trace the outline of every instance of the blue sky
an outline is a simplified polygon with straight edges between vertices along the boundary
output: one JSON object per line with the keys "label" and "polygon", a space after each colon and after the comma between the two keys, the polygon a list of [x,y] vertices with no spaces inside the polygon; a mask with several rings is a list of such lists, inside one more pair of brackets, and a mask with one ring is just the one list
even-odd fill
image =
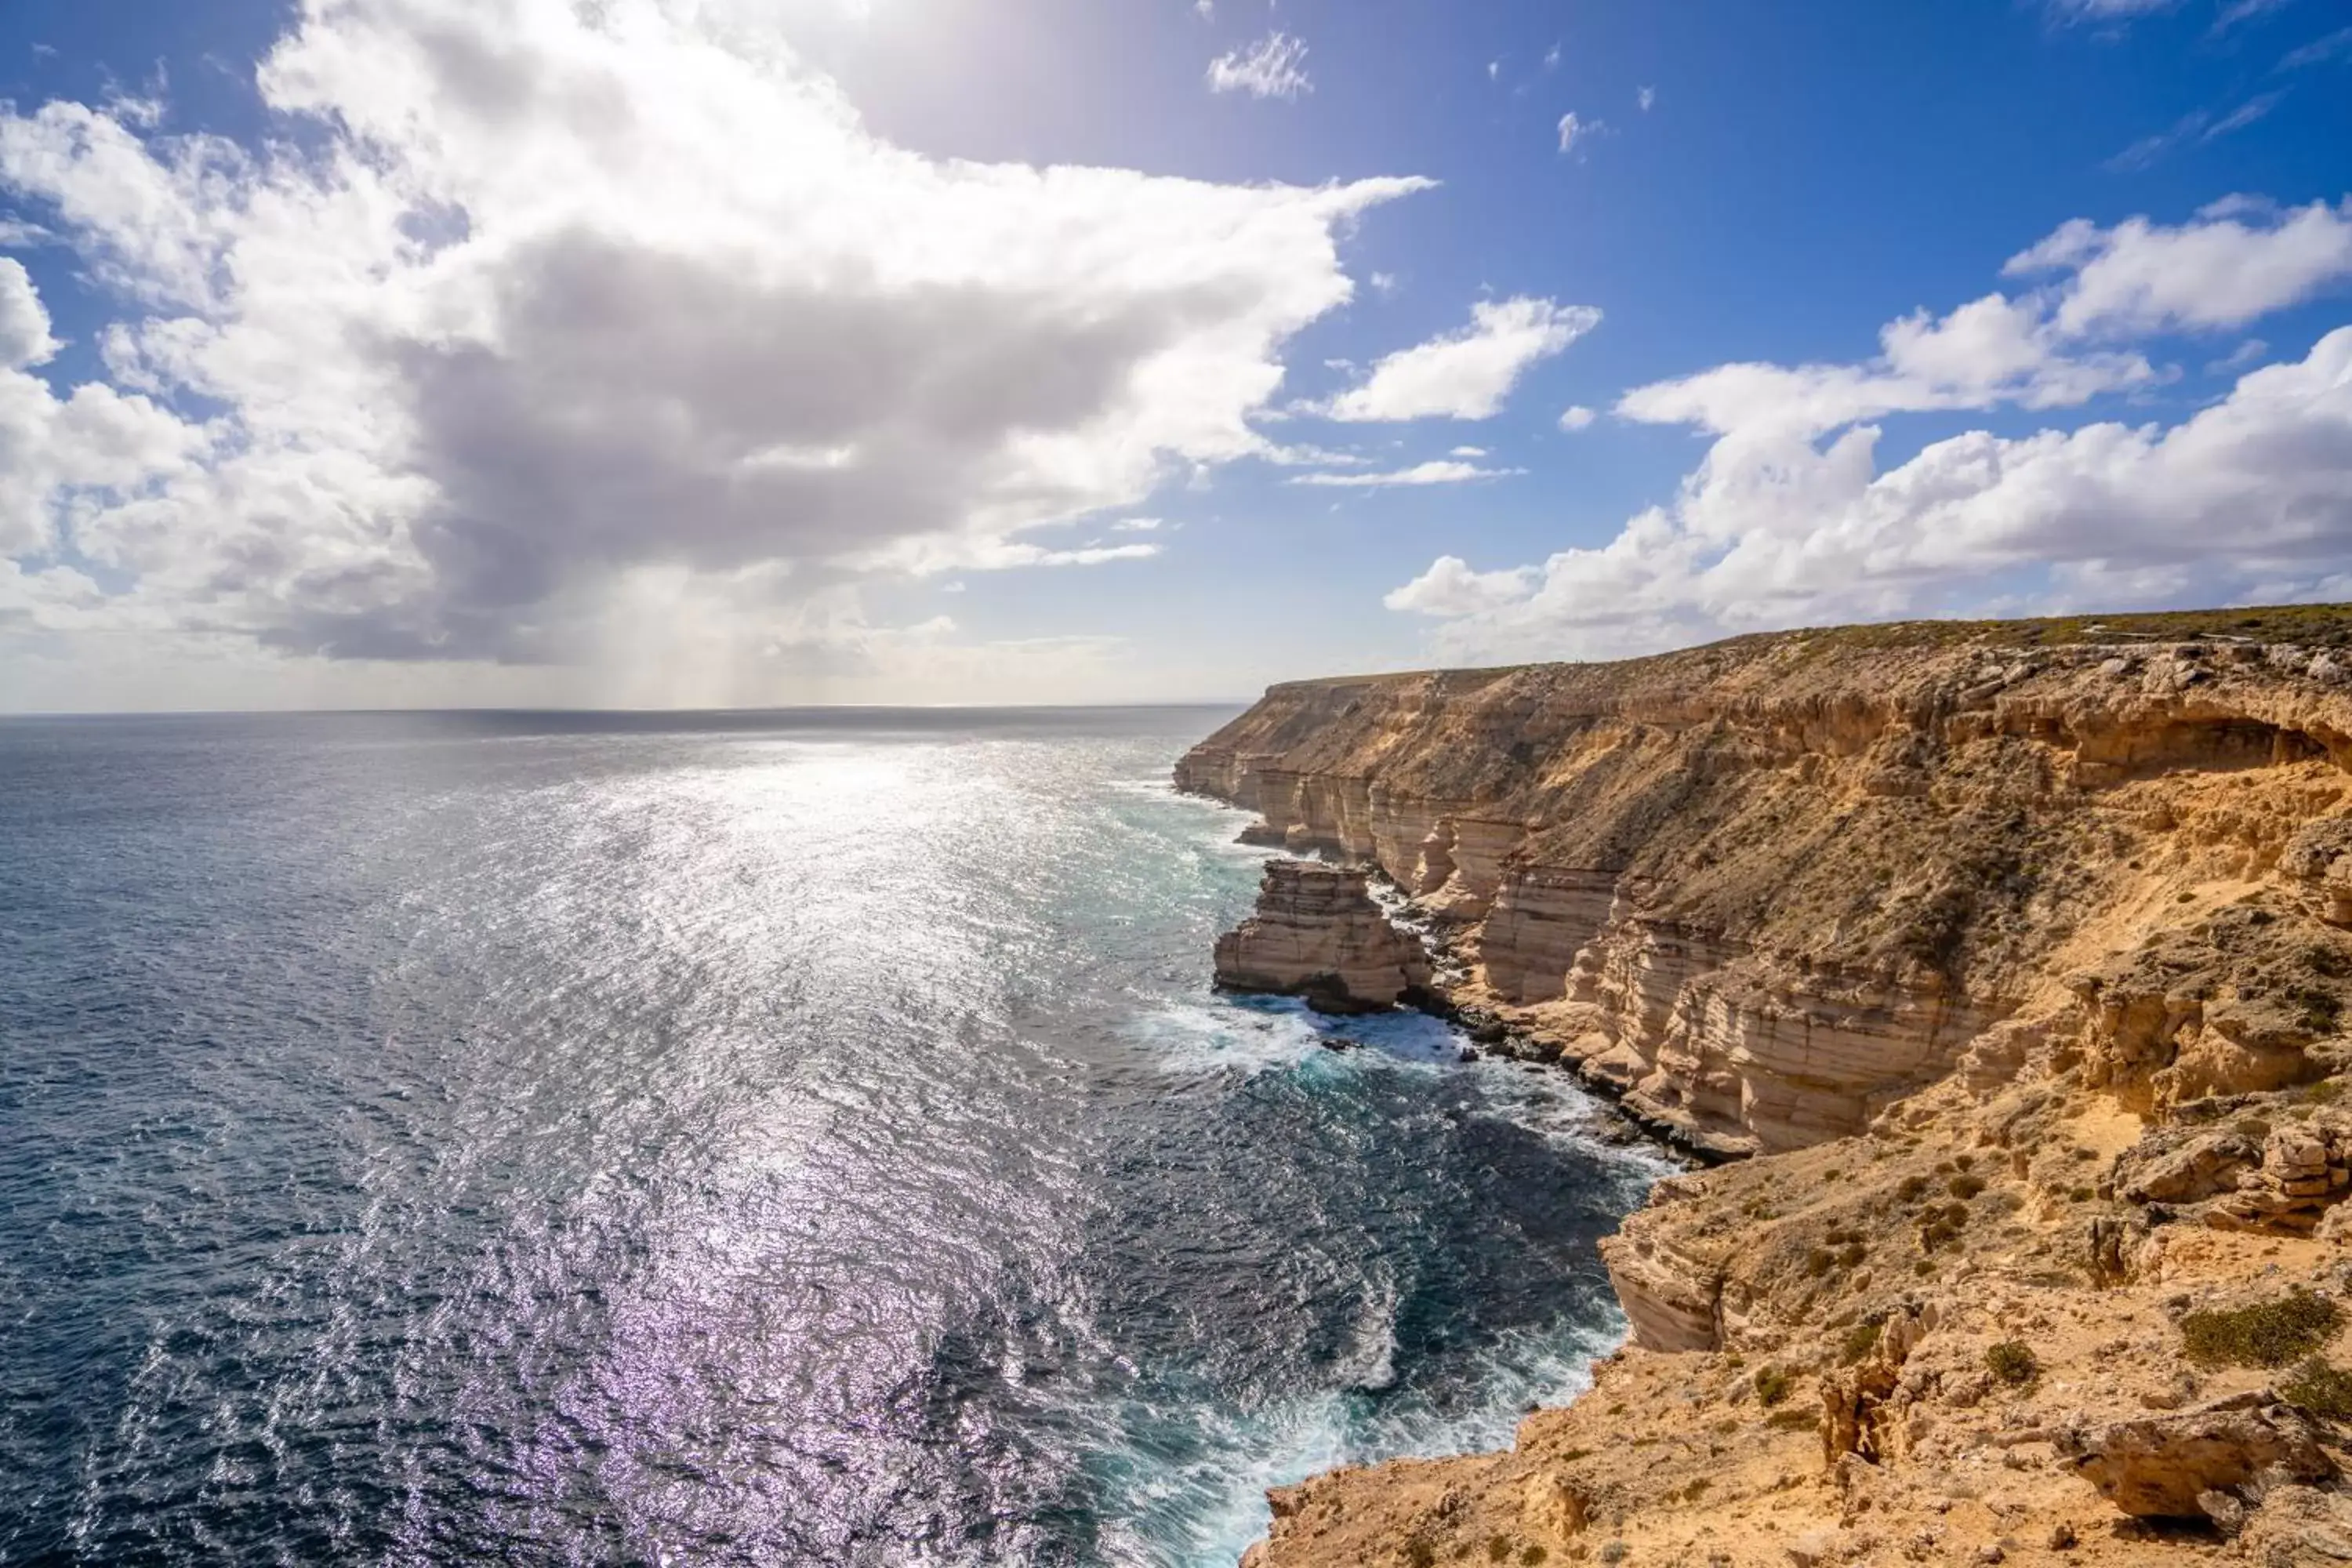
{"label": "blue sky", "polygon": [[[0,706],[34,709],[492,701],[665,704],[1225,698],[1284,677],[1430,663],[1626,654],[1760,626],[1894,616],[2352,595],[2352,20],[2324,0],[2038,0],[1954,5],[1319,3],[1316,0],[613,0],[592,18],[551,0],[352,0],[347,4],[15,0],[0,21],[1,282]],[[1901,353],[1881,331],[1924,310]]]}

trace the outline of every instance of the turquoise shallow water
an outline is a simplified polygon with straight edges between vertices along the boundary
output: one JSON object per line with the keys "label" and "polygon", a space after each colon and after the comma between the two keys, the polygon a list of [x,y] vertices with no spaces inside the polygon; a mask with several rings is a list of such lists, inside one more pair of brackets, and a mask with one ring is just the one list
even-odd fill
{"label": "turquoise shallow water", "polygon": [[1360,1051],[1324,1049],[1332,1023],[1209,989],[1210,943],[1247,909],[1261,854],[1231,845],[1239,815],[1168,791],[1169,763],[1223,715],[1168,710],[1045,713],[809,713],[656,718],[489,714],[0,722],[0,1561],[1228,1564],[1265,1524],[1262,1488],[1342,1460],[1500,1444],[1528,1403],[1563,1396],[1621,1330],[1592,1247],[1663,1167],[1592,1137],[1593,1106],[1560,1079],[1502,1064],[1460,1065],[1444,1026],[1415,1016],[1347,1024]]}

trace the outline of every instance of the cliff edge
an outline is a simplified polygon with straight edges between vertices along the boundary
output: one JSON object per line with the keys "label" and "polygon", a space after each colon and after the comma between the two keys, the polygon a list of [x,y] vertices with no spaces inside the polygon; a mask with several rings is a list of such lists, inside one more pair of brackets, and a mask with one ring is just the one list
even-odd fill
{"label": "cliff edge", "polygon": [[1564,1560],[1815,1563],[2254,1554],[2265,1561],[2352,1561],[2352,1501],[2337,1492],[2352,1378],[2332,1361],[2352,1227],[2352,1109],[2336,1105],[2352,1038],[2352,609],[2325,606],[2019,623],[1929,623],[1762,636],[1629,662],[1416,674],[1284,684],[1181,760],[1178,784],[1259,812],[1249,838],[1378,868],[1450,934],[1450,1000],[1492,1017],[1517,1053],[1561,1062],[1696,1146],[1742,1162],[1668,1182],[1603,1249],[1633,1335],[1576,1405],[1530,1417],[1511,1454],[1339,1471],[1280,1494],[1258,1565]]}

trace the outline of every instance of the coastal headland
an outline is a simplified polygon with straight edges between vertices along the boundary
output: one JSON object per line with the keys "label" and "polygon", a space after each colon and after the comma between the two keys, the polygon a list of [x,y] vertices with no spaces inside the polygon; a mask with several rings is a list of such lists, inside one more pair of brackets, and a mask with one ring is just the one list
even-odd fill
{"label": "coastal headland", "polygon": [[1446,1563],[2352,1562],[2352,606],[2305,606],[2017,622],[1930,622],[1763,635],[1646,658],[1285,683],[1181,760],[1177,784],[1259,813],[1248,841],[1368,872],[1431,934],[1426,972],[1393,950],[1386,916],[1335,879],[1271,868],[1239,984],[1359,1000],[1403,994],[1470,1022],[1487,1048],[1572,1070],[1714,1167],[1668,1180],[1601,1249],[1632,1331],[1574,1405],[1529,1415],[1509,1452],[1339,1470],[1273,1494],[1275,1521],[1251,1568]]}

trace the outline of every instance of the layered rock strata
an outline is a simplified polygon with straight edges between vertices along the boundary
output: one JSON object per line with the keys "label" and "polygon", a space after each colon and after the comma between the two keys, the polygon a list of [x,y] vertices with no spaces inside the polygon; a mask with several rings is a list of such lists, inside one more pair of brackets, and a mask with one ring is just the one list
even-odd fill
{"label": "layered rock strata", "polygon": [[2107,633],[1983,628],[1973,643],[1932,627],[1758,637],[1627,663],[1367,678],[1282,685],[1180,762],[1178,784],[1259,812],[1251,838],[1374,867],[1431,913],[1461,924],[1475,976],[1457,998],[1505,1010],[1536,1039],[1703,1142],[1734,1152],[1791,1148],[1860,1130],[1885,1106],[1950,1071],[1964,1050],[2050,981],[2049,960],[2113,903],[2192,851],[2235,877],[2291,872],[2311,908],[2352,908],[2352,829],[2331,820],[2352,742],[2352,697],[2335,658],[2305,646],[2244,640],[2124,641]]}
{"label": "layered rock strata", "polygon": [[1370,896],[1365,870],[1284,858],[1267,862],[1255,914],[1239,928],[1219,938],[1214,953],[1215,984],[1231,990],[1300,996],[1318,1011],[1346,1015],[1388,1009],[1430,984],[1432,968],[1420,941],[1396,928]]}
{"label": "layered rock strata", "polygon": [[1180,782],[1259,810],[1263,831],[1378,868],[1446,928],[1464,969],[1451,999],[1499,1019],[1525,1054],[1562,1061],[1696,1139],[1757,1156],[1666,1181],[1601,1248],[1632,1332],[1574,1405],[1529,1416],[1509,1453],[1337,1471],[1279,1492],[1258,1567],[1465,1561],[1736,1563],[2352,1561],[2352,613],[2329,608],[2084,622],[1868,628],[1756,638],[1625,664],[1403,676],[1282,687],[1184,760]]}

